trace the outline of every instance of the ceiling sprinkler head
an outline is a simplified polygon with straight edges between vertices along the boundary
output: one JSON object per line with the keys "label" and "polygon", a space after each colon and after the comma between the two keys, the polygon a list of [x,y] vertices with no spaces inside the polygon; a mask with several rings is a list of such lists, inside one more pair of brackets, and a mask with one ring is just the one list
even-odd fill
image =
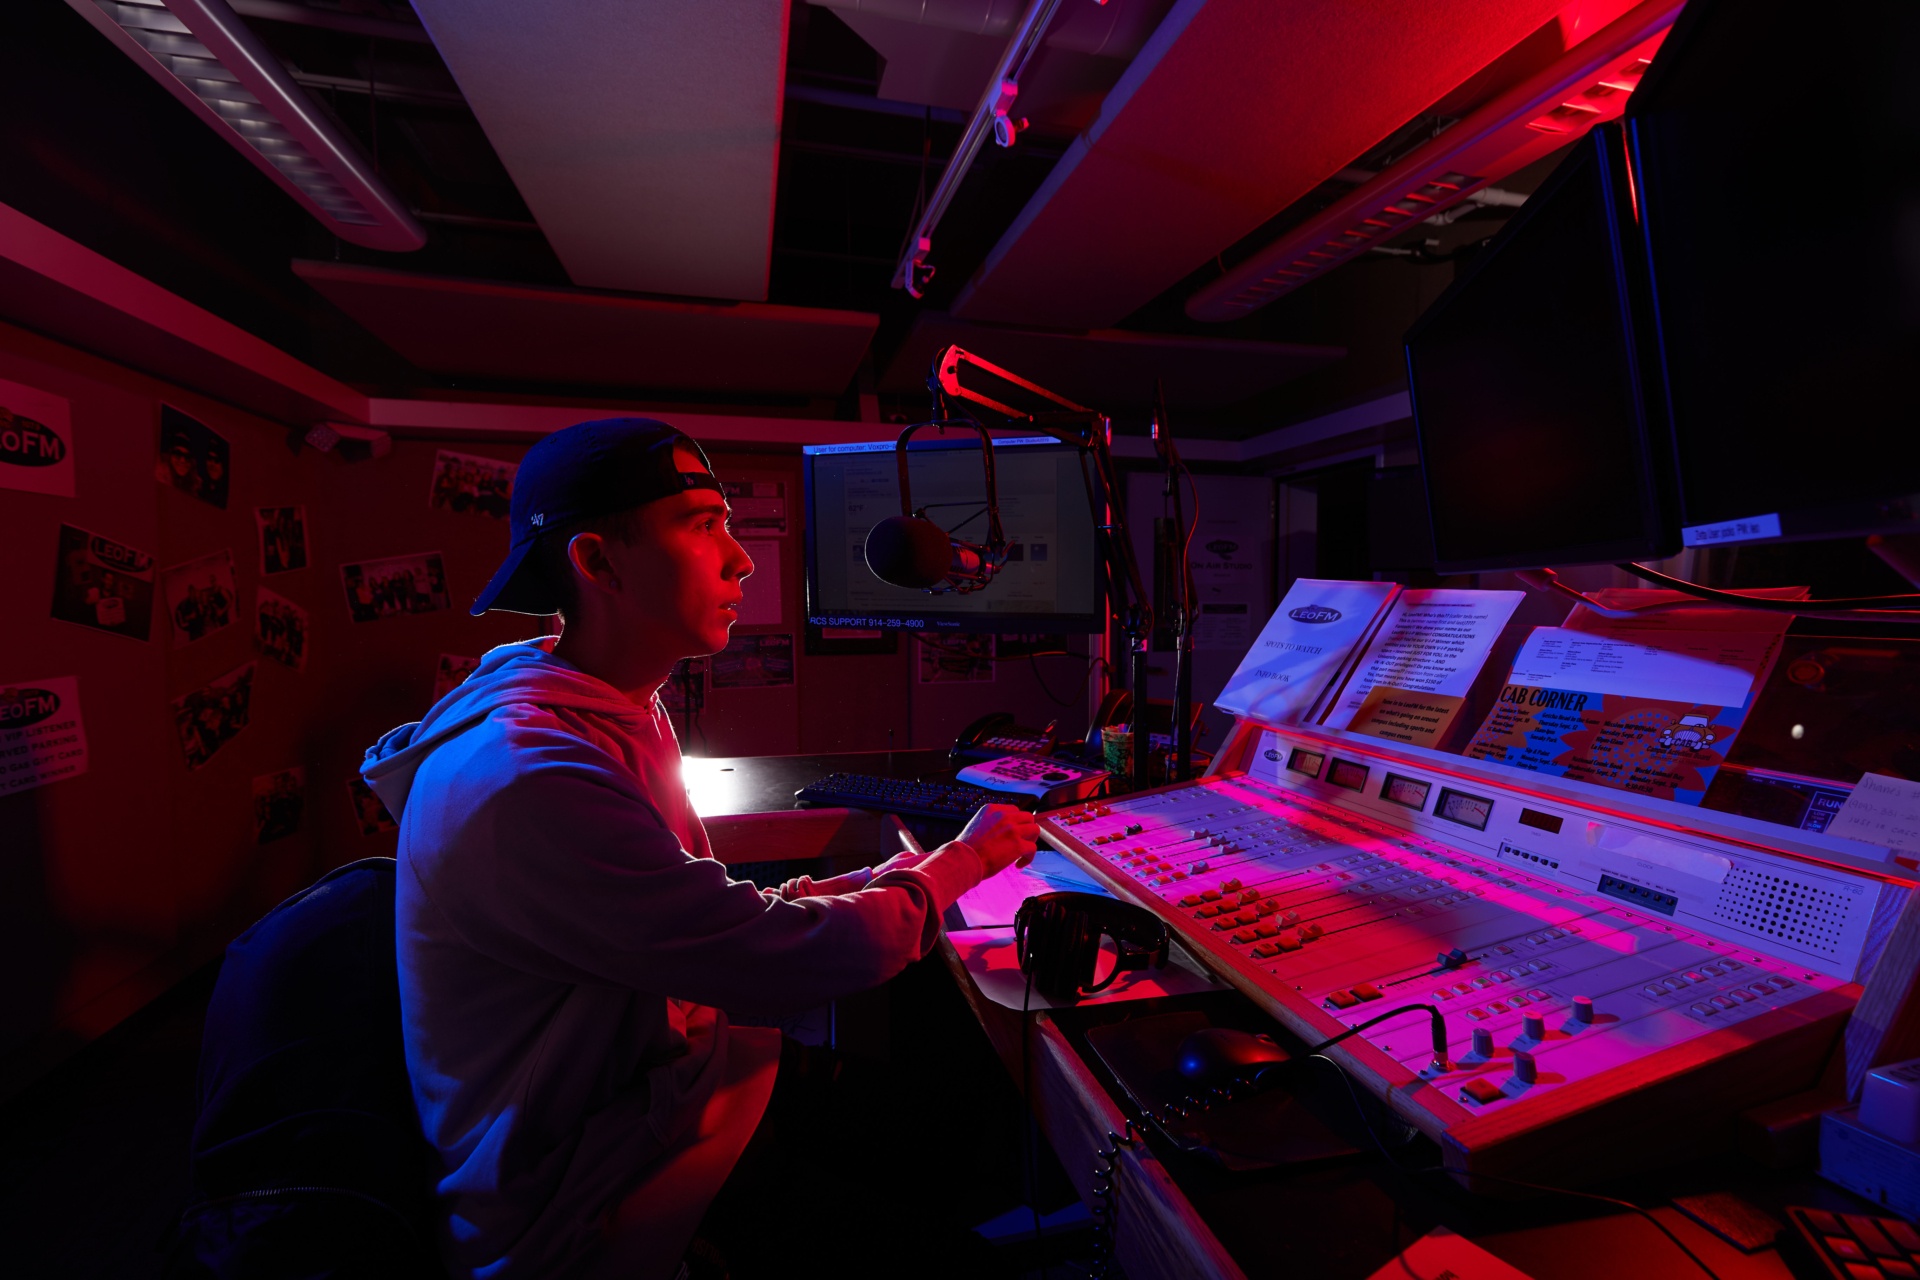
{"label": "ceiling sprinkler head", "polygon": [[1019,133],[1029,126],[1026,118],[1014,119],[1010,114],[1019,92],[1019,85],[1014,79],[1002,79],[992,110],[994,135],[996,143],[1003,148],[1012,147]]}

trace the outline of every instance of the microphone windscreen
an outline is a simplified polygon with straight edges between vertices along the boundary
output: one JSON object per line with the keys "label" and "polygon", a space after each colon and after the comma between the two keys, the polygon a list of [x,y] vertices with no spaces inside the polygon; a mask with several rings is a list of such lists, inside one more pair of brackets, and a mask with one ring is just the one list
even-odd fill
{"label": "microphone windscreen", "polygon": [[925,589],[935,586],[947,577],[953,556],[952,544],[948,534],[933,522],[916,517],[892,516],[879,521],[870,531],[865,542],[865,561],[875,576],[890,584],[911,589]]}

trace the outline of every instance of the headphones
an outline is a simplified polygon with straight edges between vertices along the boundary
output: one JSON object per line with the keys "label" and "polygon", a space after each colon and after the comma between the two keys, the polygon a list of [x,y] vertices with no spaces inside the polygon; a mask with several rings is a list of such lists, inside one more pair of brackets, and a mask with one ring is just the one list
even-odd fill
{"label": "headphones", "polygon": [[[1170,936],[1166,924],[1142,907],[1103,896],[1081,892],[1057,891],[1026,898],[1015,917],[1015,940],[1020,969],[1048,999],[1068,1004],[1109,987],[1122,971],[1164,968],[1169,956]],[[1096,984],[1094,980],[1101,936],[1112,937],[1118,952],[1113,971]]]}

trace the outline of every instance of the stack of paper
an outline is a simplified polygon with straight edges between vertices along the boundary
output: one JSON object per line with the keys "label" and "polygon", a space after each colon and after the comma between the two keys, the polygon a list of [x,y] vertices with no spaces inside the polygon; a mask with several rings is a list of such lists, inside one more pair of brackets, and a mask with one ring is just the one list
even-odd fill
{"label": "stack of paper", "polygon": [[1399,587],[1391,582],[1327,581],[1301,578],[1296,581],[1214,703],[1224,711],[1271,725],[1311,722],[1323,712],[1359,653],[1380,623]]}

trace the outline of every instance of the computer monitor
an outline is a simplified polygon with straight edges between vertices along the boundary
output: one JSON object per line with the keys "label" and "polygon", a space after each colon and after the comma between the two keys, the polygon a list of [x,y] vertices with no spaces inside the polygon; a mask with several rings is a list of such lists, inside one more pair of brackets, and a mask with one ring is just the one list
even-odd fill
{"label": "computer monitor", "polygon": [[1412,402],[1433,534],[1434,568],[1451,573],[1658,558],[1679,549],[1670,509],[1664,428],[1650,408],[1640,375],[1642,286],[1627,251],[1634,248],[1623,139],[1617,126],[1593,130],[1413,326],[1405,340]]}
{"label": "computer monitor", "polygon": [[1656,302],[1658,361],[1673,429],[1681,522],[1689,545],[1839,536],[1920,526],[1920,117],[1912,105],[1920,74],[1920,6],[1909,0],[1863,0],[1824,12],[1792,0],[1691,0],[1627,106],[1647,254]]}
{"label": "computer monitor", "polygon": [[[1015,633],[1098,633],[1105,629],[1104,571],[1079,450],[1046,437],[996,438],[994,448],[1001,520],[1010,545],[1007,563],[986,588],[965,594],[916,591],[883,583],[866,566],[864,551],[868,531],[881,519],[902,514],[894,441],[804,447],[806,503],[806,587],[808,621],[819,627]],[[968,431],[963,439],[914,440],[908,454],[912,501],[935,523],[964,540],[979,541],[985,537],[985,481],[978,437]]]}

